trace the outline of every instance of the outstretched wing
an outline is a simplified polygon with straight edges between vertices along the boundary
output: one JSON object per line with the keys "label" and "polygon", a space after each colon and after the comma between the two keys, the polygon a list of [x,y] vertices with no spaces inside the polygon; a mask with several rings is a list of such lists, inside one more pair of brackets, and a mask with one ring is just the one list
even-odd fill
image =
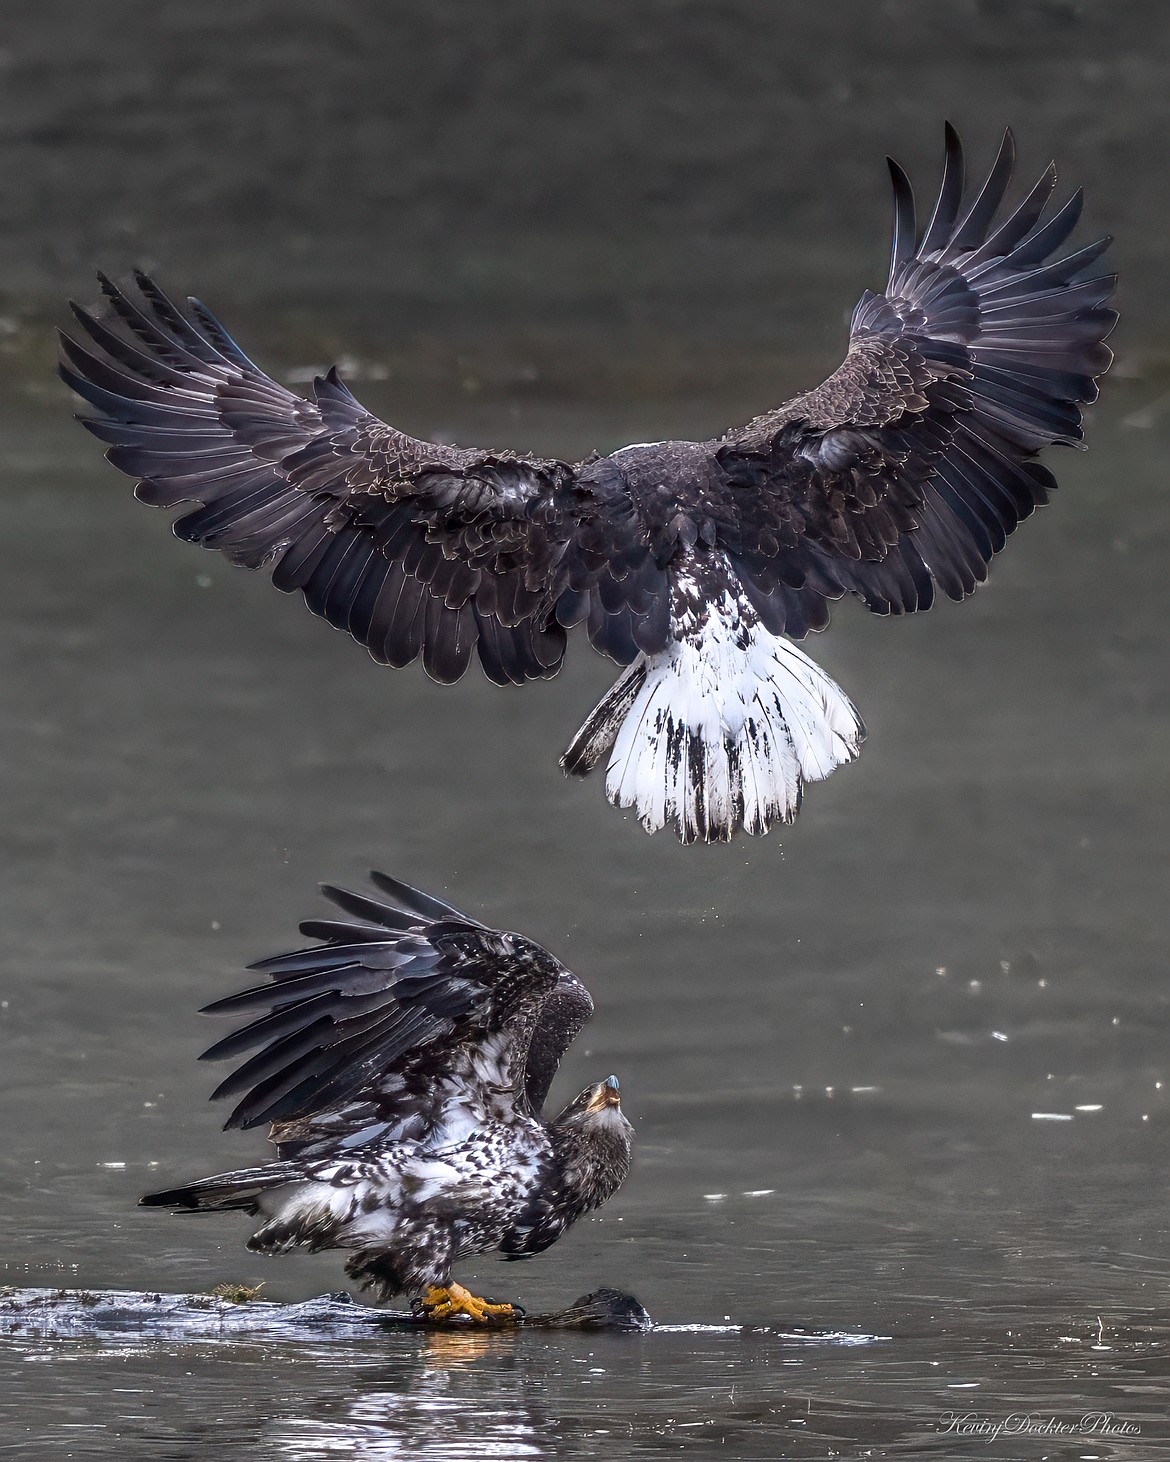
{"label": "outstretched wing", "polygon": [[386,900],[325,886],[324,893],[353,920],[311,920],[301,925],[302,932],[323,941],[312,948],[262,961],[252,967],[269,974],[271,982],[206,1006],[207,1013],[253,1016],[245,1026],[213,1045],[202,1059],[222,1059],[260,1048],[216,1089],[214,1098],[243,1094],[225,1125],[230,1128],[273,1123],[272,1137],[284,1157],[312,1152],[319,1142],[336,1148],[421,1135],[455,1093],[474,1102],[513,1093],[512,1101],[537,1115],[561,1055],[593,1009],[585,988],[540,946],[521,936],[494,931],[443,903],[383,875],[371,875]]}
{"label": "outstretched wing", "polygon": [[918,237],[911,184],[891,160],[897,215],[886,294],[864,294],[854,313],[847,359],[824,383],[712,444],[730,487],[753,489],[736,495],[738,525],[726,539],[738,572],[769,630],[799,635],[828,621],[826,600],[850,590],[880,613],[928,609],[937,588],[955,600],[972,592],[1016,525],[1046,499],[1056,482],[1035,457],[1045,445],[1082,440],[1080,405],[1096,399],[1096,380],[1112,359],[1104,341],[1117,319],[1106,303],[1116,277],[1092,272],[1109,238],[1056,258],[1081,214],[1081,193],[1045,219],[1056,176],[1053,165],[1012,213],[996,222],[1014,164],[1014,143],[1008,132],[983,187],[967,199],[959,137],[948,124],[944,174],[939,198],[924,233]]}
{"label": "outstretched wing", "polygon": [[313,401],[293,394],[258,370],[198,300],[181,309],[140,273],[135,292],[101,280],[109,308],[104,318],[73,306],[88,343],[62,336],[61,375],[90,408],[82,423],[108,445],[108,459],[138,481],[137,496],[151,505],[199,504],[174,523],[178,537],[223,552],[232,562],[252,568],[271,562],[273,581],[282,591],[302,590],[309,608],[368,647],[376,661],[401,667],[420,656],[432,679],[457,681],[476,652],[487,675],[501,685],[550,676],[560,667],[566,637],[554,608],[572,578],[580,588],[584,560],[579,548],[564,561],[574,528],[574,469],[559,461],[428,443],[406,436],[364,410],[333,371],[315,380]]}

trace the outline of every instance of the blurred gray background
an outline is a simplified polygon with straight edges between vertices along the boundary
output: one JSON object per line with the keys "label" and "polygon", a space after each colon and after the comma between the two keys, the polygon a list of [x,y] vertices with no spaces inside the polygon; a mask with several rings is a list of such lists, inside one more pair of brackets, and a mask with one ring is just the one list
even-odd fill
{"label": "blurred gray background", "polygon": [[63,294],[87,291],[94,267],[147,263],[183,292],[199,289],[255,337],[300,332],[319,350],[374,357],[408,373],[407,396],[462,355],[473,357],[480,386],[577,405],[584,363],[595,395],[652,411],[663,397],[695,392],[701,428],[725,423],[706,393],[731,371],[741,391],[763,356],[772,370],[814,348],[830,361],[859,285],[881,279],[889,198],[882,153],[894,152],[930,191],[945,116],[961,127],[977,163],[1010,122],[1029,170],[1058,155],[1066,184],[1087,186],[1090,225],[1113,230],[1130,310],[1124,340],[1131,350],[1164,354],[1170,303],[1163,281],[1166,190],[1159,166],[1170,105],[1165,84],[1170,12],[1155,0],[1097,4],[1068,0],[889,0],[811,5],[669,0],[638,4],[303,3],[45,3],[6,11],[1,62],[3,291],[14,316],[54,315]]}
{"label": "blurred gray background", "polygon": [[[211,1347],[201,1354],[0,1351],[23,1455],[59,1457],[66,1442],[175,1458],[230,1444],[237,1455],[483,1456],[488,1438],[513,1455],[602,1456],[616,1429],[629,1456],[683,1447],[735,1456],[824,1456],[830,1447],[953,1458],[937,1418],[956,1396],[986,1409],[1107,1407],[1140,1421],[1145,1456],[1164,1446],[1167,1024],[1167,427],[1170,297],[1165,289],[1169,8],[1154,1],[998,0],[593,4],[47,3],[0,14],[0,422],[4,443],[0,507],[0,1283],[190,1287],[263,1278],[278,1299],[339,1287],[335,1257],[262,1262],[244,1253],[242,1221],[175,1222],[133,1206],[145,1189],[258,1157],[260,1136],[219,1133],[197,1006],[239,985],[243,963],[294,944],[321,877],[356,884],[374,864],[550,944],[591,986],[599,1011],[567,1062],[564,1095],[614,1068],[640,1139],[635,1175],[611,1206],[530,1266],[483,1265],[463,1277],[541,1308],[602,1282],[625,1284],[665,1320],[811,1323],[893,1335],[883,1348],[787,1355],[712,1340],[589,1357],[570,1341],[505,1338],[453,1358],[412,1340],[362,1351]],[[335,359],[368,406],[413,433],[569,455],[667,436],[705,436],[755,414],[834,367],[856,296],[884,280],[891,204],[883,154],[898,156],[930,204],[946,116],[961,128],[977,172],[1010,122],[1028,183],[1052,157],[1089,198],[1080,238],[1113,231],[1123,320],[1087,454],[1053,453],[1058,501],[1023,527],[972,603],[893,623],[844,604],[813,652],[856,701],[871,731],[860,762],[810,790],[797,828],[727,848],[684,850],[606,807],[598,784],[565,784],[555,759],[612,673],[580,642],[558,681],[506,694],[473,674],[454,690],[385,670],[263,582],[175,542],[71,420],[50,337],[68,296],[94,298],[94,272],[148,265],[176,292],[201,295],[263,367],[295,387]]]}

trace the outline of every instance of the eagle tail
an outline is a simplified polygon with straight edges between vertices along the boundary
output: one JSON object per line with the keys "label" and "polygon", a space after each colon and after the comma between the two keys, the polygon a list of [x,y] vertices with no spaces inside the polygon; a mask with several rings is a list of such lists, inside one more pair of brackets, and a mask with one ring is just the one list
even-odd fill
{"label": "eagle tail", "polygon": [[751,834],[763,834],[775,822],[791,822],[798,812],[804,782],[822,779],[857,755],[866,729],[842,688],[791,642],[768,632],[743,598],[728,596],[703,610],[691,629],[659,653],[638,656],[590,714],[561,760],[567,775],[584,776],[609,752],[605,794],[615,806],[633,808],[649,833],[673,822],[682,843],[728,841],[741,825]]}
{"label": "eagle tail", "polygon": [[264,1166],[215,1175],[175,1188],[145,1195],[138,1201],[141,1206],[169,1207],[181,1211],[214,1211],[241,1210],[254,1215],[259,1211],[262,1194],[296,1181],[302,1174],[289,1164],[273,1163]]}

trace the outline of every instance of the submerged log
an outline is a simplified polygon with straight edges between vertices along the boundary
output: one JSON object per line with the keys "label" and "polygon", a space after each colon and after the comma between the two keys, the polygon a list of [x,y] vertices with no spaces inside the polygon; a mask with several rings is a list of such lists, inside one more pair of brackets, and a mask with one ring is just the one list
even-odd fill
{"label": "submerged log", "polygon": [[[432,1320],[411,1312],[380,1309],[358,1303],[346,1292],[324,1295],[299,1303],[262,1301],[241,1286],[233,1297],[228,1286],[227,1293],[175,1294],[135,1291],[27,1288],[0,1288],[0,1335],[13,1337],[74,1338],[148,1333],[164,1338],[246,1335],[291,1340],[368,1335],[378,1331],[427,1328],[464,1329],[471,1323],[465,1319]],[[524,1314],[508,1324],[518,1327],[581,1330],[647,1330],[653,1326],[647,1311],[633,1296],[604,1287],[580,1298],[564,1310],[543,1314]]]}
{"label": "submerged log", "polygon": [[[466,1318],[435,1320],[411,1312],[380,1309],[357,1302],[347,1292],[327,1294],[299,1303],[264,1302],[245,1286],[220,1286],[217,1293],[173,1294],[138,1291],[31,1288],[0,1288],[0,1337],[37,1339],[156,1338],[166,1340],[246,1337],[287,1341],[354,1338],[384,1332],[429,1329],[459,1330],[473,1328]],[[866,1345],[891,1337],[793,1326],[726,1324],[655,1324],[636,1297],[612,1288],[598,1288],[559,1312],[522,1314],[504,1328],[522,1329],[595,1330],[767,1337],[784,1345]]]}

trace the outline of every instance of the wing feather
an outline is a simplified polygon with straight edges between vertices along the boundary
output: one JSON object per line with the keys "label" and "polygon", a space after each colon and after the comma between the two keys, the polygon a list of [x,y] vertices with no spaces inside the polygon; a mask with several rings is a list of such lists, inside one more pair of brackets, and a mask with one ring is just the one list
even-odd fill
{"label": "wing feather", "polygon": [[[419,441],[377,420],[357,402],[334,370],[314,380],[312,401],[294,395],[258,369],[206,307],[192,299],[182,309],[141,272],[125,290],[101,275],[105,315],[72,306],[82,339],[62,336],[61,375],[87,406],[82,421],[106,446],[110,461],[138,481],[137,496],[153,505],[196,504],[174,523],[177,535],[252,568],[270,564],[278,588],[301,591],[311,610],[364,643],[375,659],[402,666],[421,656],[431,676],[448,683],[466,672],[486,620],[495,619],[481,663],[501,682],[547,677],[558,670],[566,641],[554,611],[565,578],[564,554],[575,528],[572,468],[566,463],[505,452],[478,451]],[[394,603],[378,612],[383,586],[394,581]],[[395,564],[419,585],[406,593]],[[497,619],[497,604],[508,604],[508,617]]]}
{"label": "wing feather", "polygon": [[848,591],[882,614],[929,608],[938,590],[956,599],[972,591],[1019,522],[1048,498],[1055,480],[1035,459],[1050,444],[1082,441],[1081,411],[1110,361],[1112,275],[1093,272],[1108,238],[1063,253],[1083,207],[1080,192],[1050,211],[1057,175],[1051,165],[1018,203],[1004,208],[1016,152],[1007,130],[985,179],[968,194],[959,135],[948,124],[940,192],[921,234],[909,178],[891,161],[895,224],[885,293],[864,293],[854,312],[846,359],[822,384],[711,443],[663,443],[577,464],[422,442],[379,421],[363,408],[333,370],[317,378],[307,401],[263,374],[200,303],[175,304],[144,274],[125,290],[102,278],[106,314],[76,309],[78,339],[63,338],[61,374],[88,406],[86,423],[148,504],[191,505],[175,523],[175,533],[251,568],[268,563],[278,589],[301,592],[312,611],[353,636],[381,663],[400,667],[416,660],[439,682],[458,680],[474,658],[497,684],[518,684],[558,672],[569,628],[583,622],[594,647],[623,665],[665,649],[672,633],[671,578],[679,554],[714,549],[728,557],[768,630],[797,637],[826,626],[829,602]]}
{"label": "wing feather", "polygon": [[217,1087],[213,1097],[239,1097],[226,1125],[245,1128],[269,1122],[283,1156],[362,1130],[422,1131],[456,1088],[469,1101],[510,1100],[538,1114],[564,1051],[593,1008],[581,984],[541,947],[518,935],[496,932],[439,900],[381,874],[372,879],[385,898],[325,885],[322,892],[348,916],[348,921],[306,921],[301,931],[323,943],[257,963],[269,981],[212,1003],[206,1013],[246,1017],[246,1023],[208,1048],[202,1059],[219,1060],[254,1052]]}
{"label": "wing feather", "polygon": [[[1117,318],[1107,305],[1116,277],[1090,273],[1109,243],[1108,237],[1056,258],[1082,213],[1080,191],[1045,219],[1056,178],[1053,166],[998,225],[1016,151],[1007,131],[987,177],[964,209],[963,152],[956,132],[947,125],[943,180],[929,223],[917,240],[913,194],[904,171],[891,163],[896,221],[885,295],[864,294],[854,314],[849,351],[843,364],[819,387],[727,434],[714,445],[727,482],[757,489],[738,498],[738,541],[729,545],[747,591],[768,625],[794,636],[819,625],[809,607],[817,596],[853,592],[877,612],[908,612],[930,606],[934,585],[956,600],[972,592],[1018,523],[1045,500],[1055,483],[1034,458],[1045,446],[1082,442],[1081,406],[1097,398],[1096,380],[1112,359],[1104,342]],[[791,605],[776,596],[783,585],[796,592]]]}

